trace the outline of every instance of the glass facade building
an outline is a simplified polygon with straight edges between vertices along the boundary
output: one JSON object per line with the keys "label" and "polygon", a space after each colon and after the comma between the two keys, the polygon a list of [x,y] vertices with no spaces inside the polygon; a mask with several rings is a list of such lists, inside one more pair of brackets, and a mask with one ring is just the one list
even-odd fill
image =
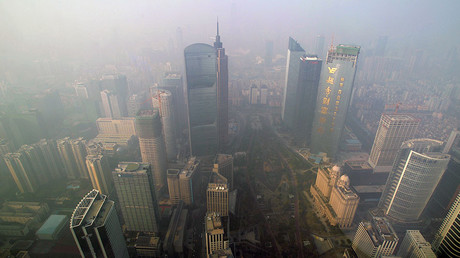
{"label": "glass facade building", "polygon": [[217,62],[216,49],[212,46],[201,43],[197,43],[186,47],[184,51],[186,72],[187,88],[187,95],[189,131],[190,151],[192,156],[212,155],[216,153],[218,148],[217,113]]}

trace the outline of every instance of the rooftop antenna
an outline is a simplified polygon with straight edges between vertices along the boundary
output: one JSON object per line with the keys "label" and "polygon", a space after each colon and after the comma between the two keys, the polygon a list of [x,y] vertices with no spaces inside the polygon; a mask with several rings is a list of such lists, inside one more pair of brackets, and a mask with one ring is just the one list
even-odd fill
{"label": "rooftop antenna", "polygon": [[334,40],[334,33],[332,36],[331,43],[329,51],[333,51],[334,47],[334,42],[333,44]]}

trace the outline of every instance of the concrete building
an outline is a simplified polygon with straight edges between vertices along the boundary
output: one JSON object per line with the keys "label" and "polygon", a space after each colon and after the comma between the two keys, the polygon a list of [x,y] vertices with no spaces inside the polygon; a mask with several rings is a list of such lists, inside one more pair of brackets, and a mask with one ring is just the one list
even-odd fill
{"label": "concrete building", "polygon": [[438,257],[459,257],[460,255],[459,234],[460,236],[460,192],[452,204],[450,209],[447,215],[443,221],[438,231],[435,236],[432,246],[434,251]]}
{"label": "concrete building", "polygon": [[78,204],[71,217],[70,224],[70,229],[81,256],[84,257],[129,257],[128,252],[122,230],[115,208],[115,204],[104,195],[100,194],[97,190],[92,190]]}
{"label": "concrete building", "polygon": [[59,235],[62,230],[67,224],[69,221],[67,216],[65,215],[50,215],[40,228],[36,233],[37,238],[43,240],[56,240],[59,236]]}
{"label": "concrete building", "polygon": [[124,116],[125,114],[124,115],[122,104],[123,106],[123,101],[119,98],[122,98],[117,94],[109,90],[105,89],[100,92],[101,95],[102,105],[104,113],[104,117],[109,118],[120,118]]}
{"label": "concrete building", "polygon": [[185,205],[190,205],[194,204],[195,200],[195,196],[197,195],[197,190],[199,190],[196,181],[196,177],[199,171],[200,167],[200,161],[195,157],[191,157],[187,163],[181,171],[179,175],[180,195],[180,199],[183,200]]}
{"label": "concrete building", "polygon": [[177,129],[175,114],[174,100],[172,95],[170,91],[164,90],[158,90],[152,97],[152,103],[154,109],[158,109],[160,114],[163,131],[164,136],[165,140],[165,144],[167,155],[168,160],[175,160],[177,155],[176,140],[176,127]]}
{"label": "concrete building", "polygon": [[29,232],[37,230],[43,221],[48,217],[50,210],[48,204],[44,203],[36,202],[19,202],[5,201],[0,210],[0,235],[3,236],[18,237],[22,237],[26,236]]}
{"label": "concrete building", "polygon": [[260,104],[263,105],[267,105],[268,103],[269,91],[267,86],[266,85],[262,85],[260,89]]}
{"label": "concrete building", "polygon": [[205,230],[206,252],[207,257],[212,257],[213,253],[220,250],[224,250],[229,248],[229,241],[225,232],[223,222],[222,224],[222,219],[219,213],[211,213],[207,212],[205,219]]}
{"label": "concrete building", "polygon": [[80,174],[73,154],[73,148],[72,150],[71,140],[68,136],[64,138],[60,139],[56,142],[61,161],[63,163],[67,178],[71,179],[75,179],[79,178]]}
{"label": "concrete building", "polygon": [[39,149],[50,175],[54,178],[60,178],[64,176],[65,174],[62,170],[61,168],[63,167],[59,154],[56,143],[54,140],[48,139],[41,139],[39,142],[34,144],[33,146]]}
{"label": "concrete building", "polygon": [[431,244],[427,242],[420,232],[421,231],[415,230],[407,230],[398,252],[397,255],[401,257],[414,258],[435,258],[437,257],[434,253],[431,248]]}
{"label": "concrete building", "polygon": [[124,136],[131,137],[132,135],[136,135],[135,122],[135,117],[124,117],[119,119],[103,118],[97,118],[96,123],[98,134],[103,135]]}
{"label": "concrete building", "polygon": [[186,101],[184,93],[184,88],[182,74],[171,72],[165,74],[159,88],[170,91],[172,94],[174,101],[174,105],[176,112],[176,125],[179,127],[176,129],[176,133],[181,133],[188,127],[187,122],[187,117],[188,117],[186,109]]}
{"label": "concrete building", "polygon": [[9,153],[4,156],[4,160],[13,179],[18,189],[22,193],[28,192],[32,193],[38,190],[40,183],[34,170],[32,165],[23,153]]}
{"label": "concrete building", "polygon": [[135,117],[138,111],[142,109],[142,106],[144,102],[144,96],[136,94],[130,95],[127,101],[127,116],[130,117]]}
{"label": "concrete building", "polygon": [[342,228],[350,227],[353,221],[358,204],[360,199],[356,192],[350,188],[350,181],[347,175],[342,175],[337,184],[333,189],[331,195],[329,203],[334,211],[336,216],[335,220],[336,220],[338,226]]}
{"label": "concrete building", "polygon": [[152,182],[155,186],[157,197],[162,192],[166,182],[167,162],[165,143],[162,128],[161,120],[158,109],[151,110],[140,110],[136,118],[136,130],[138,134],[141,154],[142,162],[151,164],[153,177],[151,178]]}
{"label": "concrete building", "polygon": [[390,172],[397,154],[403,142],[407,140],[412,139],[416,132],[420,121],[411,115],[403,114],[383,114],[381,117],[378,128],[369,158],[369,164],[374,168],[374,172]]}
{"label": "concrete building", "polygon": [[111,171],[107,158],[104,156],[99,154],[97,155],[88,155],[86,158],[86,164],[89,175],[93,188],[97,190],[101,193],[107,195],[111,195],[113,190],[113,183]]}
{"label": "concrete building", "polygon": [[194,156],[214,155],[218,149],[218,130],[217,85],[217,60],[216,49],[212,46],[205,44],[197,43],[186,47],[184,51],[185,61],[187,89],[187,96],[189,131],[190,154]]}
{"label": "concrete building", "polygon": [[311,153],[325,152],[331,158],[335,159],[341,139],[349,106],[352,96],[354,81],[360,47],[358,46],[344,45],[340,44],[335,48],[331,48],[328,52],[324,68],[321,73],[312,131],[311,138]]}
{"label": "concrete building", "polygon": [[403,143],[398,153],[381,198],[379,203],[379,207],[384,210],[384,214],[396,222],[401,223],[412,223],[417,221],[420,217],[443,174],[449,162],[450,155],[439,152],[443,146],[443,142],[430,139],[413,139]]}
{"label": "concrete building", "polygon": [[180,187],[179,178],[180,170],[178,169],[168,169],[167,172],[167,181],[168,187],[169,197],[171,204],[175,205],[179,203],[181,194]]}
{"label": "concrete building", "polygon": [[399,239],[396,234],[390,223],[384,218],[379,217],[375,217],[370,221],[362,221],[359,225],[356,232],[355,236],[352,242],[352,247],[355,252],[359,258],[375,258],[385,256],[390,256],[394,254],[396,246],[397,246]]}
{"label": "concrete building", "polygon": [[118,166],[112,173],[114,185],[120,205],[123,218],[126,226],[126,230],[131,231],[154,232],[159,232],[158,224],[160,219],[158,203],[155,191],[155,187],[151,178],[151,171],[150,164],[133,162],[121,162]]}
{"label": "concrete building", "polygon": [[249,103],[253,105],[255,105],[259,103],[258,98],[259,100],[259,88],[254,84],[250,87],[249,98]]}
{"label": "concrete building", "polygon": [[233,189],[233,156],[228,154],[217,154],[214,160],[213,171],[214,172],[219,174],[225,177],[227,180],[228,187],[230,191]]}
{"label": "concrete building", "polygon": [[71,147],[75,162],[76,163],[79,176],[79,178],[87,179],[90,177],[89,176],[86,164],[86,155],[87,157],[86,148],[86,142],[81,136],[80,138],[74,139],[70,141]]}
{"label": "concrete building", "polygon": [[209,183],[207,188],[206,195],[207,213],[211,213],[215,212],[224,217],[228,216],[229,208],[229,190],[226,181],[226,179],[219,175],[215,176],[213,174],[214,179]]}
{"label": "concrete building", "polygon": [[160,237],[157,237],[149,235],[141,235],[141,233],[139,233],[135,242],[134,247],[136,250],[136,257],[140,257],[145,258],[149,257],[160,258],[161,256],[162,250],[161,245],[162,247],[162,241],[161,243]]}

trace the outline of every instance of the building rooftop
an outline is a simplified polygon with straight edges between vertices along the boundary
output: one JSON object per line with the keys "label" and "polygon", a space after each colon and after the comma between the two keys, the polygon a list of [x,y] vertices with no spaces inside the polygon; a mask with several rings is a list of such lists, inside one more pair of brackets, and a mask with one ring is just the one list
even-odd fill
{"label": "building rooftop", "polygon": [[36,233],[37,234],[53,234],[55,230],[60,226],[63,221],[67,220],[67,216],[65,215],[50,215],[49,217]]}
{"label": "building rooftop", "polygon": [[372,221],[370,222],[363,222],[364,225],[369,235],[373,242],[374,246],[378,246],[380,245],[385,241],[396,241],[396,243],[399,239],[396,234],[394,230],[387,220],[385,218],[381,217],[374,217]]}
{"label": "building rooftop", "polygon": [[383,114],[383,118],[386,119],[388,119],[392,121],[410,121],[419,122],[420,120],[409,114]]}
{"label": "building rooftop", "polygon": [[181,174],[187,176],[185,177],[189,177],[193,175],[193,174],[199,166],[200,165],[200,161],[194,157],[190,157],[183,169],[181,170]]}
{"label": "building rooftop", "polygon": [[206,232],[210,234],[223,234],[224,232],[223,226],[220,215],[217,213],[209,213],[206,215],[206,219],[205,228]]}
{"label": "building rooftop", "polygon": [[137,116],[140,117],[155,117],[159,115],[159,113],[158,109],[145,109],[138,111]]}
{"label": "building rooftop", "polygon": [[151,165],[147,163],[131,162],[120,162],[117,168],[115,168],[114,172],[122,172],[126,173],[131,172],[146,172],[149,170],[150,166]]}
{"label": "building rooftop", "polygon": [[106,199],[106,195],[101,195],[98,190],[94,189],[88,193],[79,203],[73,213],[70,222],[70,227],[72,228],[80,226],[93,225],[96,218],[102,207]]}
{"label": "building rooftop", "polygon": [[217,154],[214,160],[214,164],[218,164],[223,163],[227,161],[233,160],[233,156],[229,154]]}

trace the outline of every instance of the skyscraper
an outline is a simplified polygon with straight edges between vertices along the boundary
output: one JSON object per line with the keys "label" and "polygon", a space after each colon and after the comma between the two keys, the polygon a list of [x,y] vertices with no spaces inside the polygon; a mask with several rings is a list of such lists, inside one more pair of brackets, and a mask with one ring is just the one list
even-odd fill
{"label": "skyscraper", "polygon": [[289,40],[287,58],[286,71],[284,91],[284,97],[283,99],[281,116],[284,124],[290,128],[294,128],[295,118],[296,102],[297,98],[296,96],[299,83],[299,78],[300,58],[305,54],[305,50],[301,47],[299,43],[290,37]]}
{"label": "skyscraper", "polygon": [[171,204],[175,204],[174,205],[178,204],[181,199],[180,196],[180,187],[179,178],[180,170],[178,169],[168,169],[167,172],[167,180],[169,196]]}
{"label": "skyscraper", "polygon": [[88,179],[89,176],[86,164],[86,142],[81,136],[80,138],[74,139],[70,141],[75,162],[76,162],[78,173],[79,171],[79,178],[83,178]]}
{"label": "skyscraper", "polygon": [[167,161],[165,144],[162,130],[162,126],[158,109],[153,110],[140,110],[136,118],[136,131],[138,135],[140,148],[141,152],[142,162],[151,164],[153,177],[151,178],[155,187],[158,198],[166,182]]}
{"label": "skyscraper", "polygon": [[8,153],[4,155],[4,160],[10,172],[12,177],[21,193],[31,192],[32,193],[38,190],[39,184],[38,180],[32,169],[32,166],[23,154],[19,153]]}
{"label": "skyscraper", "polygon": [[218,111],[217,118],[218,140],[218,146],[219,150],[223,150],[227,144],[228,132],[228,58],[225,52],[225,48],[220,40],[219,29],[219,24],[217,21],[217,32],[215,41],[214,46],[217,52],[217,107]]}
{"label": "skyscraper", "polygon": [[165,141],[165,146],[168,160],[175,160],[177,155],[176,142],[176,129],[175,110],[173,97],[170,91],[164,90],[158,90],[152,97],[153,108],[158,108],[161,119]]}
{"label": "skyscraper", "polygon": [[186,72],[187,88],[187,95],[189,131],[189,135],[190,151],[192,156],[212,155],[216,153],[218,148],[218,137],[217,118],[218,114],[217,105],[217,62],[216,49],[212,46],[206,44],[198,43],[186,47],[184,51]]}
{"label": "skyscraper", "polygon": [[403,114],[383,114],[381,117],[378,128],[369,158],[369,164],[374,168],[374,172],[390,172],[397,154],[403,142],[412,138],[415,134],[420,120],[411,115]]}
{"label": "skyscraper", "polygon": [[227,179],[228,188],[231,190],[233,189],[233,156],[228,154],[217,154],[214,160],[213,172],[217,173],[223,176]]}
{"label": "skyscraper", "polygon": [[74,158],[71,142],[69,141],[71,141],[69,137],[65,137],[65,138],[60,139],[56,142],[60,157],[61,160],[64,166],[67,178],[71,179],[75,179],[79,178],[79,173],[76,162]]}
{"label": "skyscraper", "polygon": [[70,222],[70,229],[81,256],[84,257],[118,257],[129,257],[128,252],[120,223],[116,211],[114,202],[107,199],[107,196],[101,194],[96,190],[92,190],[80,201],[73,213]]}
{"label": "skyscraper", "polygon": [[422,258],[436,258],[436,256],[433,252],[430,245],[418,230],[407,230],[404,238],[397,254],[399,257]]}
{"label": "skyscraper", "polygon": [[[213,213],[207,213],[205,219],[205,228],[206,250],[206,257],[214,257],[213,253],[220,250],[224,250],[229,248],[229,240],[227,239],[227,235],[224,229],[224,224],[223,226],[221,215],[215,212]],[[232,256],[222,256],[225,257],[234,257]],[[217,257],[222,257],[221,255]]]}
{"label": "skyscraper", "polygon": [[319,90],[316,104],[311,141],[311,153],[325,152],[330,157],[335,158],[336,156],[345,123],[346,117],[351,99],[360,46],[342,45],[343,44],[329,50],[321,73]]}
{"label": "skyscraper", "polygon": [[317,35],[315,39],[315,52],[314,52],[318,57],[322,58],[324,57],[324,53],[325,37],[322,35]]}
{"label": "skyscraper", "polygon": [[112,92],[108,90],[104,90],[100,93],[101,95],[102,105],[104,112],[104,117],[111,118],[120,118],[124,116],[122,108],[122,103],[119,96],[115,93]]}
{"label": "skyscraper", "polygon": [[86,158],[86,164],[89,174],[89,175],[93,188],[104,194],[108,195],[112,194],[113,187],[113,183],[111,171],[108,163],[107,158],[100,154],[98,155],[88,155]]}
{"label": "skyscraper", "polygon": [[383,209],[385,215],[399,223],[409,223],[416,222],[419,218],[434,190],[447,167],[450,157],[449,155],[438,152],[442,149],[443,142],[430,139],[414,139],[403,142],[402,146],[396,157],[394,164],[379,202],[379,207]]}
{"label": "skyscraper", "polygon": [[376,258],[384,256],[389,256],[393,255],[396,247],[398,243],[399,239],[397,235],[389,222],[385,218],[379,217],[375,217],[370,221],[362,221],[359,225],[357,229],[356,233],[352,242],[352,247],[355,252],[359,258]]}
{"label": "skyscraper", "polygon": [[200,165],[200,161],[192,156],[182,170],[176,169],[168,169],[167,179],[168,181],[168,187],[170,198],[171,204],[178,204],[182,200],[185,205],[192,205],[194,202],[195,194],[198,188],[196,184],[194,179],[198,172]]}
{"label": "skyscraper", "polygon": [[440,228],[436,235],[432,245],[435,252],[439,257],[460,257],[460,247],[459,243],[460,229],[460,192],[452,205]]}
{"label": "skyscraper", "polygon": [[166,74],[163,78],[162,82],[159,87],[161,89],[167,90],[171,92],[174,101],[173,105],[175,109],[175,116],[177,128],[176,133],[182,133],[187,126],[187,122],[186,101],[184,95],[184,89],[182,75],[178,73],[171,72]]}
{"label": "skyscraper", "polygon": [[229,190],[227,184],[227,180],[222,176],[215,173],[211,175],[211,179],[206,192],[207,200],[206,198],[207,208],[207,212],[212,213],[214,212],[220,214],[220,216],[228,216],[229,206]]}
{"label": "skyscraper", "polygon": [[158,223],[160,218],[158,204],[155,193],[155,187],[152,183],[151,176],[150,164],[133,162],[121,162],[118,166],[112,173],[114,185],[120,204],[122,215],[128,231],[159,232]]}

